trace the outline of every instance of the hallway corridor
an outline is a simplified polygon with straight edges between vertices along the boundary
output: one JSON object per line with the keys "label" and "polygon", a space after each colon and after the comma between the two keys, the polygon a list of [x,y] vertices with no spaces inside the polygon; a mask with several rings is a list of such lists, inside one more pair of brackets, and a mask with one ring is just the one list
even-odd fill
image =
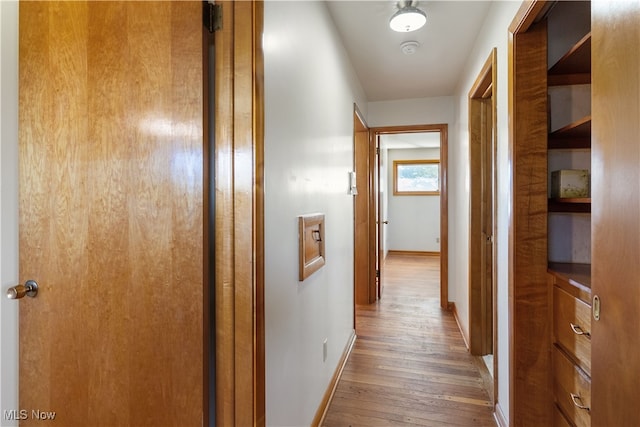
{"label": "hallway corridor", "polygon": [[357,339],[324,421],[324,427],[363,426],[494,426],[490,396],[484,386],[491,381],[485,367],[468,353],[452,313],[441,310],[439,306],[439,257],[390,255],[385,262],[383,273],[384,294],[378,303],[357,308]]}

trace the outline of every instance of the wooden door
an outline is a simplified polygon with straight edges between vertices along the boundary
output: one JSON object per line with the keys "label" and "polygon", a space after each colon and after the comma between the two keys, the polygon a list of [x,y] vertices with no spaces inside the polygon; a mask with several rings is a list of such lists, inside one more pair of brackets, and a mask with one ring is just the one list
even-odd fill
{"label": "wooden door", "polygon": [[371,208],[370,203],[371,183],[369,179],[370,171],[370,154],[369,131],[360,112],[356,109],[354,113],[354,167],[357,185],[357,193],[354,197],[354,274],[355,304],[369,304],[375,302],[376,298],[375,281],[375,263],[370,256],[372,243],[370,229],[370,216]]}
{"label": "wooden door", "polygon": [[204,416],[203,273],[204,268],[202,10],[201,2],[77,2],[20,2],[20,279],[35,279],[41,287],[37,298],[20,300],[20,407],[29,411],[23,424],[40,424],[36,411],[56,414],[46,425],[81,426],[137,426],[202,425]]}
{"label": "wooden door", "polygon": [[385,220],[382,215],[382,207],[381,176],[381,166],[380,143],[380,135],[376,135],[374,155],[375,159],[374,164],[374,190],[375,196],[376,238],[375,242],[376,262],[377,300],[382,297],[384,288],[382,271],[384,263],[384,251],[383,244],[384,222]]}
{"label": "wooden door", "polygon": [[640,244],[640,85],[640,1],[611,2],[606,0],[593,0],[592,6],[592,294],[600,299],[600,320],[592,320],[592,373],[591,420],[594,427],[640,425],[640,411],[635,399],[640,389]]}
{"label": "wooden door", "polygon": [[475,355],[493,354],[494,282],[494,249],[493,238],[494,234],[495,188],[495,98],[493,94],[494,83],[496,79],[496,50],[493,49],[472,87],[469,94],[470,175],[470,227],[469,278],[469,344],[470,352]]}
{"label": "wooden door", "polygon": [[493,110],[495,105],[491,97],[482,101],[482,131],[483,135],[482,142],[482,180],[481,184],[482,204],[481,212],[482,222],[482,239],[484,243],[482,250],[482,275],[481,279],[482,297],[482,354],[493,354],[493,305],[494,249],[494,176],[495,172]]}

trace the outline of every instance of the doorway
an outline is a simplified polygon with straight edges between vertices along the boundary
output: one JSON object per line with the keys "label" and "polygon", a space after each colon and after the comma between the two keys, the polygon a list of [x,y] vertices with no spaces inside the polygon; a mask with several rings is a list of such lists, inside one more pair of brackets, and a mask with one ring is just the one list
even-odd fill
{"label": "doorway", "polygon": [[[354,227],[356,235],[367,233],[369,244],[365,247],[356,242],[354,250],[358,259],[358,254],[367,253],[368,267],[377,266],[374,277],[369,279],[369,286],[375,288],[377,278],[378,282],[374,298],[369,294],[369,304],[373,303],[383,295],[383,284],[380,280],[382,276],[381,271],[383,267],[386,219],[384,215],[384,202],[381,196],[384,186],[378,185],[381,181],[381,152],[380,148],[381,138],[385,135],[428,133],[439,133],[439,169],[438,174],[440,198],[439,206],[440,226],[439,234],[440,254],[440,304],[441,308],[449,309],[448,294],[448,209],[447,188],[448,128],[447,124],[397,126],[372,128],[368,129],[368,140],[367,149],[358,150],[358,127],[354,128],[354,141],[356,141],[355,160],[356,164],[367,166],[367,172],[358,172],[359,179],[367,181],[358,186],[360,196],[364,191],[367,195],[368,216],[366,222],[356,221]],[[353,303],[358,303],[356,298]]]}
{"label": "doorway", "polygon": [[494,386],[497,361],[495,357],[496,339],[495,287],[496,281],[496,249],[494,245],[496,201],[495,194],[497,186],[496,179],[496,101],[495,86],[497,69],[496,62],[496,49],[494,48],[485,62],[469,93],[470,177],[470,215],[469,290],[469,349],[472,355],[482,356],[489,371],[494,377]]}
{"label": "doorway", "polygon": [[496,139],[494,82],[496,69],[495,65],[496,53],[495,48],[485,63],[469,94],[470,169],[470,261],[469,276],[470,290],[469,294],[470,302],[470,352],[475,355],[493,354],[493,322],[495,261],[494,229],[495,195],[495,155]]}

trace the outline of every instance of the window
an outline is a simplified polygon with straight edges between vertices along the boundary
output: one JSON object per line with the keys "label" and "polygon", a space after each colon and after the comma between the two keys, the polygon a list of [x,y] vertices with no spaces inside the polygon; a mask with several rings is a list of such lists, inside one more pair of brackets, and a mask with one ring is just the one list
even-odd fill
{"label": "window", "polygon": [[394,195],[440,195],[439,172],[439,168],[440,164],[439,160],[398,160],[393,162],[394,174]]}

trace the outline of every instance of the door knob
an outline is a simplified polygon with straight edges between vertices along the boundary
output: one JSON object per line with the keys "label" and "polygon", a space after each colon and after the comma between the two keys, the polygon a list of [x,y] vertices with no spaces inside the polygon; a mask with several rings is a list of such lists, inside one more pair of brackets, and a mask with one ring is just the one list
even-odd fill
{"label": "door knob", "polygon": [[36,281],[32,280],[27,280],[24,285],[18,285],[11,287],[7,290],[7,298],[12,299],[19,299],[27,296],[32,298],[37,296],[38,290],[38,285]]}

